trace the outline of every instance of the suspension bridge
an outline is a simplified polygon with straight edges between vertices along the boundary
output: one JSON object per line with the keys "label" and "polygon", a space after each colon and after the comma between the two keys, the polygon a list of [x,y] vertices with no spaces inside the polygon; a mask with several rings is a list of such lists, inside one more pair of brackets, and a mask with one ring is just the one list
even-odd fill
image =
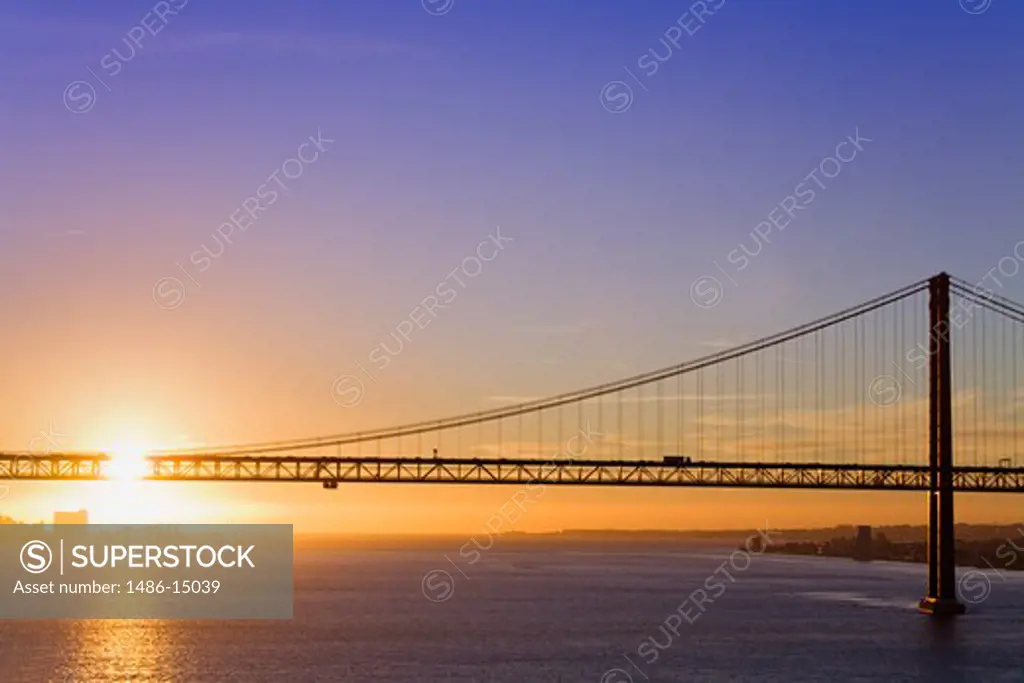
{"label": "suspension bridge", "polygon": [[[921,609],[933,614],[962,613],[955,589],[953,492],[1024,493],[1024,469],[1019,462],[1024,396],[1019,369],[1024,367],[1024,306],[992,291],[942,273],[867,302],[771,336],[667,368],[540,400],[437,420],[324,437],[209,448],[152,452],[147,458],[146,479],[166,481],[267,482],[314,482],[333,489],[344,483],[696,487],[895,490],[927,492],[929,519],[928,588]],[[93,480],[106,478],[112,456],[105,453],[0,453],[0,479]]]}

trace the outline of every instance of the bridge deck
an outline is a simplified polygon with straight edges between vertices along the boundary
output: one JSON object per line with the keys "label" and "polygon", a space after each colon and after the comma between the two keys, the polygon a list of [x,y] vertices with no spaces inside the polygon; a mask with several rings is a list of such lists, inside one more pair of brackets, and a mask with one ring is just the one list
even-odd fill
{"label": "bridge deck", "polygon": [[[365,457],[176,455],[150,457],[146,479],[160,481],[353,483],[407,483],[432,484],[697,487],[803,489],[845,489],[927,491],[930,472],[928,466],[902,465],[868,465],[813,463],[784,463],[696,462],[683,466],[648,460],[583,460],[427,458]],[[104,454],[48,454],[0,453],[0,480],[76,481],[103,480],[110,457]],[[957,491],[1024,493],[1024,468],[1008,467],[955,467],[952,480]]]}

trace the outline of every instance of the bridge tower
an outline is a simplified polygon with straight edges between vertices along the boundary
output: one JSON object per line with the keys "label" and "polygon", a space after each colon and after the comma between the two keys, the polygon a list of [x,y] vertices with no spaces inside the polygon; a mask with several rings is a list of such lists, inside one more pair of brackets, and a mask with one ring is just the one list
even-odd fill
{"label": "bridge tower", "polygon": [[919,604],[920,611],[936,616],[947,616],[965,613],[965,606],[958,601],[956,593],[952,422],[952,376],[949,316],[950,310],[950,279],[948,274],[940,273],[929,280],[929,465],[930,469],[928,499],[929,514],[927,555],[928,565],[927,595]]}

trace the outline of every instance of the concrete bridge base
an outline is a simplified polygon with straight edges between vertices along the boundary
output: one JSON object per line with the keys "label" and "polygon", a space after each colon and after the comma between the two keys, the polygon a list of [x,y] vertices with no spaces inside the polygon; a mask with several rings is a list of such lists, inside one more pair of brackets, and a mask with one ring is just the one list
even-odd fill
{"label": "concrete bridge base", "polygon": [[937,617],[952,616],[964,614],[966,611],[966,607],[955,598],[923,598],[919,604],[919,611],[926,614]]}

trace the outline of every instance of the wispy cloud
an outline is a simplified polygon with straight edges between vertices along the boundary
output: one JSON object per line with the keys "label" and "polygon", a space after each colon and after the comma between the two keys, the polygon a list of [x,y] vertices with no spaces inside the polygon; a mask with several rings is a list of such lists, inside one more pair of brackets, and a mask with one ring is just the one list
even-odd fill
{"label": "wispy cloud", "polygon": [[[680,394],[657,396],[638,396],[634,394],[628,394],[612,399],[606,399],[610,403],[619,402],[629,404],[667,402],[701,402],[710,403],[766,400],[775,398],[774,394],[709,394],[704,395],[694,394]],[[492,395],[486,398],[491,402],[513,404],[524,403],[543,399],[548,397],[540,396]]]}
{"label": "wispy cloud", "polygon": [[707,340],[698,342],[701,346],[719,349],[727,349],[739,346],[738,343],[728,339],[720,338],[719,339]]}
{"label": "wispy cloud", "polygon": [[[779,404],[777,395],[752,393],[706,395],[678,393],[661,397],[664,423],[656,422],[656,410],[643,410],[647,418],[637,416],[635,401],[658,402],[658,396],[621,395],[622,404],[635,404],[623,414],[613,410],[607,398],[603,411],[593,400],[586,403],[579,419],[603,436],[586,457],[660,458],[669,453],[687,454],[698,460],[725,460],[774,462],[923,463],[927,461],[927,397],[905,395],[896,406],[881,407],[864,397],[852,397],[838,405],[811,410]],[[963,419],[956,425],[957,461],[961,465],[994,464],[1003,457],[1021,465],[1017,443],[1022,438],[1019,426],[1024,407],[1007,414],[1000,411],[981,412],[977,420]],[[541,435],[532,416],[525,427],[507,421],[500,443],[485,437],[465,452],[503,457],[548,457],[547,450],[559,448],[547,427]],[[970,390],[953,393],[954,409],[971,416],[980,396]],[[487,399],[500,404],[517,404],[543,397],[523,395],[493,395]],[[683,414],[665,405],[671,402],[703,400],[705,410],[698,414],[688,403]],[[566,430],[576,428],[575,410],[566,410]],[[746,402],[765,399],[763,410]],[[742,402],[743,411],[736,410],[736,401]],[[536,438],[547,437],[542,445]]]}
{"label": "wispy cloud", "polygon": [[516,404],[529,402],[546,398],[543,396],[526,396],[504,395],[495,395],[486,397],[488,401],[496,403],[516,405]]}
{"label": "wispy cloud", "polygon": [[523,334],[550,335],[574,335],[583,333],[597,328],[596,324],[582,320],[582,322],[568,323],[526,325],[520,326],[513,328],[513,332]]}
{"label": "wispy cloud", "polygon": [[246,50],[279,54],[286,53],[310,55],[323,58],[345,58],[394,55],[421,51],[408,45],[391,41],[292,31],[269,31],[261,30],[239,31],[205,31],[184,32],[154,45],[157,49],[169,51],[196,52],[215,50]]}
{"label": "wispy cloud", "polygon": [[737,394],[718,394],[710,392],[706,394],[678,394],[658,396],[654,395],[640,396],[633,394],[623,395],[619,400],[624,403],[695,402],[712,403],[767,400],[775,398],[775,394],[766,393],[762,394],[753,393]]}
{"label": "wispy cloud", "polygon": [[[288,53],[326,58],[348,58],[385,56],[401,54],[425,54],[423,49],[395,41],[297,30],[259,29],[227,30],[189,29],[186,25],[156,37],[146,36],[145,50],[156,52],[201,52],[215,50],[243,50],[276,54]],[[70,41],[92,42],[106,40],[113,46],[120,44],[129,29],[141,20],[141,15],[122,24],[93,22],[75,19],[5,16],[0,16],[0,35],[35,38],[66,44]]]}
{"label": "wispy cloud", "polygon": [[107,36],[112,36],[116,37],[119,33],[123,34],[125,27],[118,28],[90,22],[7,16],[0,16],[0,32],[19,35],[46,35],[56,38],[76,38],[86,39]]}

